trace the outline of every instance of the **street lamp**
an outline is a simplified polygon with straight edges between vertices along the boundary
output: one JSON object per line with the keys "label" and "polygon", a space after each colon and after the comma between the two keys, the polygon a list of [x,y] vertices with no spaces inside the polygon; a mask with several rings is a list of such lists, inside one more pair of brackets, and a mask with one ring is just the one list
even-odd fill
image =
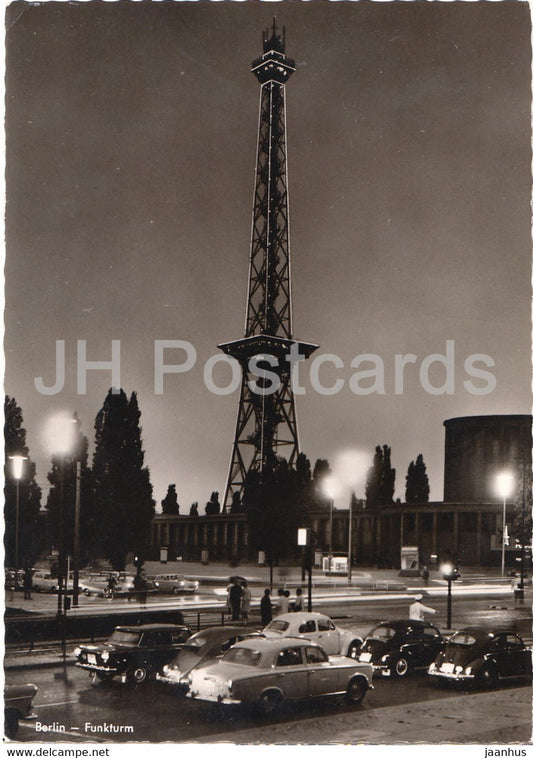
{"label": "street lamp", "polygon": [[449,562],[441,565],[441,570],[444,578],[447,582],[448,586],[447,599],[447,629],[451,629],[452,619],[452,594],[451,590],[452,582],[455,578],[454,571],[454,566]]}
{"label": "street lamp", "polygon": [[506,501],[514,491],[515,485],[515,480],[512,473],[505,471],[496,475],[495,480],[495,488],[498,495],[502,498],[503,502],[502,538],[501,557],[501,576],[504,577],[505,571],[505,546],[508,539],[508,535],[506,523]]}
{"label": "street lamp", "polygon": [[332,543],[333,521],[333,509],[334,499],[339,490],[339,484],[337,479],[334,475],[330,474],[325,476],[322,482],[322,491],[329,500],[329,534],[328,557],[328,569],[331,574],[332,567]]}
{"label": "street lamp", "polygon": [[312,612],[312,566],[313,562],[311,538],[311,530],[307,528],[298,528],[297,535],[297,545],[303,548],[303,569],[307,568],[308,574],[308,611]]}
{"label": "street lamp", "polygon": [[19,558],[19,518],[20,508],[19,491],[20,479],[22,478],[23,468],[23,463],[28,457],[21,455],[8,456],[12,462],[12,472],[16,482],[16,500],[15,523],[15,589],[17,588],[18,580]]}
{"label": "street lamp", "polygon": [[76,419],[63,412],[49,419],[46,432],[52,454],[60,457],[59,478],[59,545],[58,568],[58,589],[57,620],[61,635],[63,668],[62,674],[55,674],[56,678],[67,679],[66,660],[66,631],[65,627],[66,617],[66,592],[68,581],[68,574],[65,578],[65,537],[64,533],[65,509],[65,491],[64,478],[65,456],[72,448],[73,444]]}

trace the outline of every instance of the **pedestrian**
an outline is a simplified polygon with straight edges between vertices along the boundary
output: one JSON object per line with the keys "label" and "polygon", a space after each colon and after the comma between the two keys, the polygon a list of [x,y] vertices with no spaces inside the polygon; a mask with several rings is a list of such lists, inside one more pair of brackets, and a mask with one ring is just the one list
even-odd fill
{"label": "pedestrian", "polygon": [[290,596],[290,592],[287,590],[282,590],[282,594],[279,597],[277,609],[277,615],[288,613],[290,608],[290,602],[289,600]]}
{"label": "pedestrian", "polygon": [[30,567],[26,567],[24,571],[23,579],[23,583],[24,599],[32,599],[31,595],[32,585],[32,580],[33,574]]}
{"label": "pedestrian", "polygon": [[298,612],[303,610],[303,596],[302,589],[297,587],[296,592],[296,597],[292,607],[295,612]]}
{"label": "pedestrian", "polygon": [[422,577],[424,584],[424,586],[428,586],[429,580],[429,572],[428,568],[425,564],[423,567],[422,573]]}
{"label": "pedestrian", "polygon": [[236,621],[240,619],[241,605],[243,590],[240,584],[235,580],[231,585],[229,591],[229,601],[231,609],[232,616],[232,620]]}
{"label": "pedestrian", "polygon": [[113,598],[114,596],[114,592],[116,585],[117,581],[115,575],[111,573],[108,577],[106,592],[107,596]]}
{"label": "pedestrian", "polygon": [[272,603],[270,597],[270,589],[264,589],[264,594],[262,598],[260,603],[261,617],[261,622],[264,627],[269,624],[272,619]]}
{"label": "pedestrian", "polygon": [[242,598],[241,602],[242,610],[242,618],[245,626],[247,623],[249,614],[251,606],[251,592],[246,581],[242,582]]}
{"label": "pedestrian", "polygon": [[415,602],[410,605],[409,610],[409,619],[416,620],[424,620],[424,614],[428,614],[432,615],[436,614],[436,610],[427,606],[423,605],[421,602],[423,598],[423,594],[419,594],[415,596]]}

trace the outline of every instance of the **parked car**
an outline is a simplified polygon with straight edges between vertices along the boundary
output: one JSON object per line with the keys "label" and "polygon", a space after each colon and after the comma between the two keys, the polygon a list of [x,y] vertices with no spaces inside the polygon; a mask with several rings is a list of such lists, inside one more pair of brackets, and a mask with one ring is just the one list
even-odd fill
{"label": "parked car", "polygon": [[263,634],[267,637],[299,637],[314,641],[322,646],[329,655],[343,655],[355,658],[362,641],[362,637],[349,630],[336,627],[333,621],[326,615],[315,612],[298,611],[277,615],[263,630]]}
{"label": "parked car", "polygon": [[58,582],[57,577],[53,577],[48,571],[41,570],[37,570],[33,572],[32,582],[33,584],[33,590],[39,592],[56,592],[57,590]]}
{"label": "parked car", "polygon": [[438,654],[444,648],[446,641],[437,628],[432,624],[422,621],[402,619],[384,622],[377,625],[365,639],[358,654],[358,659],[363,662],[372,663],[375,669],[384,676],[403,677],[407,675],[415,669],[427,669]]}
{"label": "parked car", "polygon": [[266,638],[251,639],[237,643],[229,649],[222,659],[210,665],[193,669],[188,676],[189,684],[188,697],[229,705],[234,704],[256,705],[269,714],[284,701],[331,695],[344,695],[348,703],[361,703],[367,691],[372,685],[372,666],[340,656],[328,656],[324,648],[308,640],[282,637],[278,639]]}
{"label": "parked car", "polygon": [[261,636],[260,632],[233,626],[213,626],[200,631],[194,634],[187,640],[174,659],[163,667],[162,673],[158,675],[157,679],[165,683],[179,686],[186,689],[187,685],[184,679],[192,670],[201,666],[212,663],[214,659],[220,658],[231,646],[242,640]]}
{"label": "parked car", "polygon": [[[15,572],[15,569],[6,569],[5,574],[5,589],[10,590],[21,589],[23,588],[24,572],[22,569],[19,569]],[[15,579],[15,575],[16,573],[16,581]]]}
{"label": "parked car", "polygon": [[123,683],[141,683],[150,678],[154,678],[164,665],[170,662],[191,634],[190,629],[185,625],[162,624],[147,624],[136,626],[117,626],[108,641],[98,645],[91,644],[81,645],[75,649],[74,654],[77,659],[76,665],[102,680],[109,680],[118,675]]}
{"label": "parked car", "polygon": [[496,630],[475,626],[471,626],[456,632],[449,640],[444,648],[429,667],[428,674],[450,681],[473,682],[491,686],[502,680],[514,678],[532,678],[532,651],[526,647],[520,636],[511,630]]}
{"label": "parked car", "polygon": [[160,574],[147,577],[153,584],[158,591],[162,593],[171,593],[175,595],[184,594],[193,594],[197,592],[199,587],[199,581],[190,579],[180,574]]}
{"label": "parked car", "polygon": [[6,684],[4,688],[4,731],[6,736],[11,739],[14,739],[18,731],[19,723],[20,719],[36,718],[32,712],[33,704],[33,700],[38,690],[36,685],[28,683],[29,684]]}

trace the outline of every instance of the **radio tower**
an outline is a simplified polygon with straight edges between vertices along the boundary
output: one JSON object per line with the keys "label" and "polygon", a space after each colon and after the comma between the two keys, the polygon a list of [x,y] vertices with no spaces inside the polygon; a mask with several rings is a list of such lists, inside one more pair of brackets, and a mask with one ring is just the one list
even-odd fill
{"label": "radio tower", "polygon": [[[255,468],[261,472],[273,465],[279,455],[293,465],[299,452],[295,404],[291,386],[291,361],[308,357],[318,346],[293,339],[292,322],[286,134],[285,84],[295,70],[295,61],[285,56],[285,31],[278,35],[274,19],[272,33],[267,29],[263,36],[263,55],[252,63],[252,71],[261,85],[257,156],[247,303],[244,338],[217,346],[238,360],[242,368],[242,381],[233,448],[224,499],[224,508],[230,506],[235,492],[242,493],[248,470]],[[262,368],[268,370],[270,377],[261,373]],[[276,382],[278,386],[276,392],[270,392]]]}

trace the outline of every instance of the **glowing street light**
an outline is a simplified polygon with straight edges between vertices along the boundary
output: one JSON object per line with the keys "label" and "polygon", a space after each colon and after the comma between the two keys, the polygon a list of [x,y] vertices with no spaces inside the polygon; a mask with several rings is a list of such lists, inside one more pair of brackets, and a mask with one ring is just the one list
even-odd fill
{"label": "glowing street light", "polygon": [[22,478],[23,470],[23,464],[27,457],[22,455],[13,455],[8,457],[12,462],[12,472],[16,482],[16,501],[15,524],[15,589],[17,588],[19,563],[19,516],[20,510],[19,491],[20,479]]}
{"label": "glowing street light", "polygon": [[505,568],[505,546],[508,539],[508,535],[506,523],[506,500],[513,494],[515,486],[515,480],[513,474],[507,471],[503,471],[496,475],[495,480],[495,489],[497,494],[502,498],[503,502],[502,538],[501,575],[504,578]]}

